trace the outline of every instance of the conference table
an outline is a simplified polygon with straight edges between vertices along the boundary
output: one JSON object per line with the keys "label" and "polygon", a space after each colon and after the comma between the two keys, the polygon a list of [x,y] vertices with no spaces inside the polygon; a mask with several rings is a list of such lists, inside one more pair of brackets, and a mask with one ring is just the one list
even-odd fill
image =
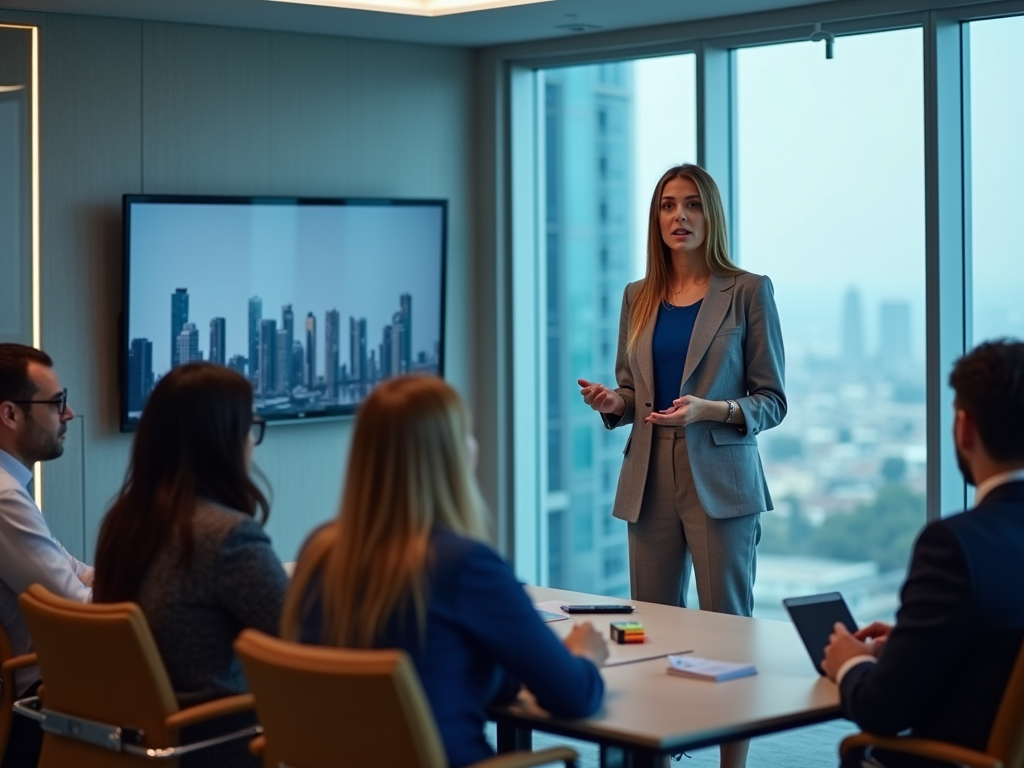
{"label": "conference table", "polygon": [[[626,603],[637,606],[634,614],[574,615],[571,619],[548,624],[563,639],[577,622],[588,620],[607,638],[611,621],[636,620],[644,625],[645,643],[623,646],[610,642],[610,659],[602,671],[606,688],[604,707],[594,716],[579,720],[553,718],[537,706],[526,693],[515,703],[489,709],[489,716],[496,722],[498,752],[531,748],[534,730],[599,744],[602,768],[651,768],[665,766],[671,754],[813,724],[841,717],[837,686],[816,672],[793,626],[787,622],[746,618],[548,588],[527,588],[535,603],[593,604]],[[667,654],[687,652],[694,656],[723,661],[754,663],[756,675],[720,682],[690,679],[667,673]]]}

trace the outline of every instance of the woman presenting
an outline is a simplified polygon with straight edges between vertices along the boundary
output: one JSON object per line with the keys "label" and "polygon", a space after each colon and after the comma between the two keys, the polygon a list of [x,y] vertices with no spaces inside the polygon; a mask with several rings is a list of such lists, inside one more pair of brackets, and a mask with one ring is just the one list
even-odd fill
{"label": "woman presenting", "polygon": [[719,191],[709,173],[689,163],[668,170],[657,183],[650,210],[646,277],[627,286],[623,297],[616,364],[617,389],[579,379],[584,401],[601,414],[608,429],[631,424],[613,510],[615,517],[627,520],[632,599],[684,606],[692,559],[701,609],[744,616],[751,616],[756,544],[760,537],[759,513],[773,509],[758,453],[757,434],[780,423],[786,412],[783,341],[770,279],[740,269],[729,259],[726,226]]}
{"label": "woman presenting", "polygon": [[[729,259],[726,225],[719,190],[710,175],[698,166],[686,164],[667,170],[656,186],[650,207],[646,277],[626,287],[622,303],[616,364],[617,389],[579,379],[583,400],[601,415],[608,429],[631,424],[612,515],[628,521],[628,542],[632,599],[685,607],[691,561],[695,571],[700,609],[745,616],[752,615],[756,548],[760,535],[759,513],[773,508],[757,449],[757,433],[780,424],[786,412],[783,341],[770,279],[740,269]],[[744,766],[748,742],[722,745],[722,766]]]}

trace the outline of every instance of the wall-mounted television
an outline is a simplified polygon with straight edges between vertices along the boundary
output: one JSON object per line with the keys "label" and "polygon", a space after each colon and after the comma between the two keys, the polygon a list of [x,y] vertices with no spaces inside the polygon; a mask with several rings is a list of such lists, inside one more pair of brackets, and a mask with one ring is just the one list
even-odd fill
{"label": "wall-mounted television", "polygon": [[125,195],[123,199],[124,253],[124,300],[122,329],[121,430],[132,431],[156,382],[175,366],[195,360],[212,361],[238,370],[252,382],[257,411],[270,421],[351,415],[377,382],[411,371],[444,375],[444,309],[447,207],[445,200],[355,199]]}

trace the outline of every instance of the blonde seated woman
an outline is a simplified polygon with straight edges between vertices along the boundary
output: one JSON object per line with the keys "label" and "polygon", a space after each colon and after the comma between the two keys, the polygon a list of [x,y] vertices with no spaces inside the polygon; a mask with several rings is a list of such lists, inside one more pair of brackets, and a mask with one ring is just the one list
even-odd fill
{"label": "blonde seated woman", "polygon": [[541,622],[530,600],[506,562],[482,541],[481,499],[472,474],[477,451],[465,407],[456,392],[441,379],[425,376],[408,376],[387,381],[376,388],[362,405],[355,428],[339,517],[312,535],[300,555],[285,605],[281,636],[306,643],[355,648],[402,648],[412,657],[437,721],[451,768],[457,768],[490,756],[493,751],[484,737],[485,709],[492,702],[512,699],[524,683],[544,708],[558,716],[579,718],[593,714],[602,704],[604,685],[598,668],[608,656],[605,641],[589,623],[577,625],[563,643]]}

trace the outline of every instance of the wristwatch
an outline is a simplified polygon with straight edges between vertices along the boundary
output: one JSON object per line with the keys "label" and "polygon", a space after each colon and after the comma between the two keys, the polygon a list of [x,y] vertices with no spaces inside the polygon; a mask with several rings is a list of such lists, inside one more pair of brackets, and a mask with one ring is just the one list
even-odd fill
{"label": "wristwatch", "polygon": [[735,412],[736,406],[735,401],[730,399],[726,401],[728,406],[728,414],[726,418],[724,423],[729,424],[732,420]]}

